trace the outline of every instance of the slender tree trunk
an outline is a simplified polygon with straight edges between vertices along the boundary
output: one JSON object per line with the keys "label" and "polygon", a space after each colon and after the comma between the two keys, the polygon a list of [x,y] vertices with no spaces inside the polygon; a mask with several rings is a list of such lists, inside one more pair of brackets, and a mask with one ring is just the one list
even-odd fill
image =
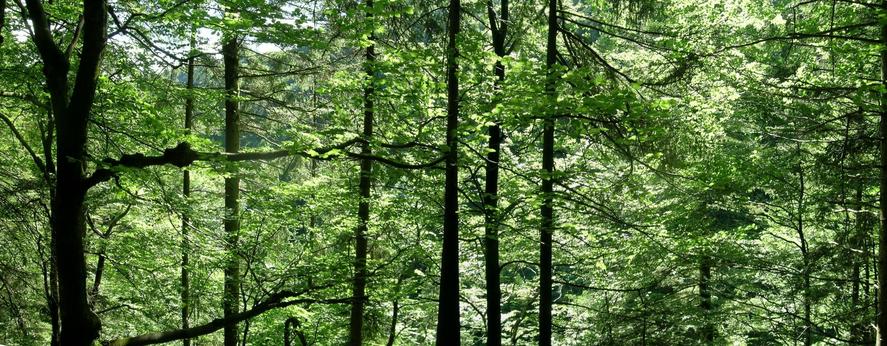
{"label": "slender tree trunk", "polygon": [[[240,228],[239,217],[239,183],[238,170],[232,166],[229,170],[229,174],[225,179],[225,210],[224,225],[227,249],[227,262],[224,272],[224,292],[223,303],[224,317],[227,318],[239,312],[240,263],[235,252]],[[239,66],[239,45],[237,37],[229,32],[224,39],[223,52],[226,96],[225,105],[225,151],[229,153],[238,152],[240,147],[240,123],[238,106],[239,86],[238,74]],[[235,323],[224,327],[224,346],[238,346],[238,327]]]}
{"label": "slender tree trunk", "polygon": [[459,89],[457,71],[457,37],[460,30],[461,20],[461,7],[460,0],[450,0],[448,17],[447,68],[447,122],[446,139],[447,149],[446,156],[444,205],[443,235],[437,329],[436,327],[436,344],[440,346],[460,345],[459,286],[458,199],[457,135],[459,110]]}
{"label": "slender tree trunk", "polygon": [[94,278],[93,286],[90,294],[91,300],[91,305],[94,306],[95,305],[95,301],[98,296],[103,275],[106,260],[105,249],[103,248],[98,256]]}
{"label": "slender tree trunk", "polygon": [[[880,139],[880,165],[879,194],[880,224],[878,254],[878,294],[877,313],[878,339],[878,344],[887,345],[884,335],[887,334],[887,314],[883,313],[887,310],[887,290],[882,289],[887,286],[887,172],[885,168],[887,164],[887,93],[882,92],[880,96],[880,123],[879,127]],[[880,55],[881,63],[881,83],[887,88],[887,23],[881,23],[881,37],[882,43]],[[887,0],[881,0],[882,11],[887,11]]]}
{"label": "slender tree trunk", "polygon": [[[501,322],[501,297],[499,259],[499,226],[498,199],[498,185],[500,153],[500,145],[502,140],[500,124],[497,119],[494,124],[488,127],[489,138],[487,159],[485,165],[485,188],[483,199],[485,214],[485,267],[487,314],[487,346],[500,346],[502,329]],[[492,0],[488,0],[488,13],[491,26],[493,47],[496,54],[501,59],[506,55],[505,44],[509,18],[509,8],[508,0],[500,0],[500,9],[498,17],[493,8]],[[496,99],[499,99],[499,88],[505,77],[505,69],[500,59],[494,67],[494,73],[496,77]]]}
{"label": "slender tree trunk", "polygon": [[709,256],[703,255],[700,261],[699,294],[700,292],[700,304],[703,314],[704,324],[702,330],[702,340],[709,345],[713,344],[714,340],[714,328],[711,322],[711,314],[712,308],[710,287],[711,275],[711,260]]}
{"label": "slender tree trunk", "polygon": [[[813,329],[811,317],[810,269],[809,250],[808,242],[806,238],[804,226],[805,200],[805,182],[804,169],[800,161],[798,165],[799,185],[799,195],[797,215],[797,231],[800,241],[800,247],[802,258],[803,294],[804,324],[804,342],[805,346],[812,346],[812,335]],[[800,143],[798,143],[798,158],[802,157]]]}
{"label": "slender tree trunk", "polygon": [[389,325],[388,336],[386,346],[393,346],[396,340],[397,336],[397,327],[399,315],[400,307],[399,302],[401,290],[401,286],[403,281],[405,277],[405,273],[401,273],[397,278],[395,285],[395,298],[393,302],[391,322]]}
{"label": "slender tree trunk", "polygon": [[[355,233],[355,259],[354,264],[353,299],[350,320],[350,346],[360,346],[363,342],[363,319],[366,296],[365,292],[367,277],[366,263],[367,259],[367,233],[370,216],[370,203],[372,179],[372,160],[368,158],[363,158],[360,163],[358,221]],[[374,111],[373,99],[374,95],[374,77],[375,45],[370,43],[365,52],[365,70],[367,81],[364,91],[364,97],[363,142],[361,146],[361,154],[368,156],[372,155],[371,142],[373,133]],[[373,22],[373,0],[366,0],[366,22],[371,26],[369,38],[372,42],[376,38],[372,33],[375,29]]]}
{"label": "slender tree trunk", "polygon": [[543,134],[543,147],[542,158],[543,174],[541,191],[542,195],[540,238],[540,275],[539,330],[538,342],[540,346],[549,346],[552,342],[552,241],[552,237],[554,225],[553,216],[553,184],[554,162],[553,154],[554,140],[554,120],[557,110],[556,64],[557,22],[557,0],[549,0],[548,30],[546,52],[546,90],[548,106],[548,110],[544,119]]}
{"label": "slender tree trunk", "polygon": [[[182,238],[181,243],[181,325],[183,329],[189,328],[191,294],[190,289],[189,253],[191,249],[189,236],[190,222],[189,212],[185,211],[182,215],[181,234]],[[185,117],[184,126],[186,133],[190,133],[193,127],[193,96],[192,94],[194,82],[194,55],[195,44],[194,33],[192,32],[189,55],[187,65],[187,73],[185,111]],[[182,179],[182,191],[183,197],[187,204],[190,195],[191,185],[189,169],[184,169]],[[190,346],[191,342],[189,338],[182,339],[183,346]]]}
{"label": "slender tree trunk", "polygon": [[[864,277],[863,286],[863,296],[864,294],[866,304],[872,303],[871,306],[874,306],[877,314],[878,304],[875,296],[872,292],[872,266],[876,256],[874,254],[874,245],[867,232],[863,239],[865,255],[865,262],[863,268]],[[865,344],[875,344],[875,333],[873,328],[867,328],[865,335]],[[872,262],[868,260],[872,258]],[[874,280],[878,280],[876,276]]]}

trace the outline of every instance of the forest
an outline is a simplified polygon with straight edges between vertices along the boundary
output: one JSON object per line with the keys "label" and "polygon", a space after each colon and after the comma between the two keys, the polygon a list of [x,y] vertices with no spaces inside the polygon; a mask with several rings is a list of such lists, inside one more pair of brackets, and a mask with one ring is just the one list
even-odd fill
{"label": "forest", "polygon": [[887,240],[887,0],[0,0],[0,345],[386,345],[884,345],[880,331],[887,324]]}

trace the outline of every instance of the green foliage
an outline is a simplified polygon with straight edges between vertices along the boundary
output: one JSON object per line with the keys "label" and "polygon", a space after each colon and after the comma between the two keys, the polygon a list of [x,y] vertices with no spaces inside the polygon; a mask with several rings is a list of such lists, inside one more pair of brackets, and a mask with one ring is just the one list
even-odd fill
{"label": "green foliage", "polygon": [[[762,345],[804,342],[804,330],[812,330],[811,344],[869,343],[875,316],[878,148],[877,114],[885,87],[880,75],[880,11],[850,2],[718,0],[626,1],[563,0],[556,75],[557,99],[546,98],[545,38],[547,28],[540,3],[512,0],[505,58],[492,53],[486,1],[464,1],[463,26],[458,42],[461,114],[459,133],[462,340],[471,345],[485,340],[484,179],[489,125],[500,124],[503,131],[498,198],[503,338],[509,344],[533,344],[537,333],[540,182],[546,177],[555,180],[555,345],[667,344],[672,345],[715,344]],[[433,344],[440,254],[443,175],[440,166],[410,170],[390,165],[429,163],[445,153],[445,8],[435,1],[375,0],[371,11],[364,1],[327,0],[111,1],[110,41],[105,51],[89,126],[88,173],[125,154],[157,155],[183,141],[199,152],[219,152],[224,141],[224,74],[218,45],[221,37],[236,34],[243,47],[240,60],[241,141],[245,152],[285,151],[289,156],[267,161],[199,161],[189,166],[192,194],[181,196],[182,168],[114,168],[115,177],[87,193],[87,284],[91,292],[101,257],[105,258],[100,285],[88,302],[103,321],[102,340],[180,327],[182,245],[190,256],[191,326],[201,325],[221,316],[223,273],[229,243],[222,230],[224,178],[236,164],[241,182],[241,228],[235,253],[243,263],[240,304],[247,311],[281,290],[308,292],[294,299],[350,299],[358,202],[358,144],[320,153],[320,149],[361,136],[365,89],[372,87],[376,131],[368,145],[378,159],[373,165],[365,334],[369,345]],[[8,7],[0,54],[0,299],[0,344],[49,345],[52,260],[49,221],[54,181],[55,129],[41,63],[19,9]],[[282,345],[284,321],[295,316],[309,341],[322,345],[346,344],[349,304],[315,303],[276,308],[240,324],[247,344]],[[77,0],[44,2],[57,42],[73,40],[83,7]],[[556,116],[555,172],[547,176],[541,165],[542,118]],[[187,98],[194,100],[194,129],[182,128]],[[187,57],[195,58],[194,90],[185,90]],[[220,344],[221,332],[196,338],[195,345]],[[374,44],[377,56],[371,65],[364,62],[364,50]],[[501,61],[506,78],[499,83],[492,67]],[[182,216],[190,218],[188,239],[182,239]],[[71,61],[76,63],[81,44],[73,43]]]}

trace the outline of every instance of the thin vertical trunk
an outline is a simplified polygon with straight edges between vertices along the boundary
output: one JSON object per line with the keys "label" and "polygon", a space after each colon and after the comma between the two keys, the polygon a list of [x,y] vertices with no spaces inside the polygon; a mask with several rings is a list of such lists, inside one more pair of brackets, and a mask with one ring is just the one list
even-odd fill
{"label": "thin vertical trunk", "polygon": [[713,344],[714,340],[714,327],[711,322],[711,314],[712,308],[710,287],[711,273],[711,267],[710,258],[704,254],[700,260],[699,295],[700,293],[700,304],[703,314],[702,340],[709,345]]}
{"label": "thin vertical trunk", "polygon": [[[856,250],[850,253],[852,263],[851,276],[851,310],[854,316],[865,316],[865,308],[861,303],[861,270],[862,264],[866,261],[865,256],[864,243],[865,229],[861,217],[858,213],[855,219],[854,230],[851,243],[852,249]],[[864,333],[865,335],[864,325],[860,319],[851,326],[851,335],[853,341],[860,343],[865,340]],[[861,181],[856,185],[854,208],[857,210],[862,210],[862,183]],[[855,253],[857,250],[860,254]]]}
{"label": "thin vertical trunk", "polygon": [[[353,290],[353,299],[350,320],[350,346],[360,346],[363,342],[363,322],[364,308],[366,297],[365,292],[367,277],[366,263],[367,259],[367,233],[370,216],[370,204],[372,177],[372,160],[368,158],[363,158],[360,164],[359,191],[360,198],[358,208],[358,222],[355,232],[355,252]],[[373,43],[366,48],[365,55],[365,70],[367,81],[364,91],[363,99],[364,103],[363,136],[364,141],[361,146],[361,154],[369,157],[372,153],[370,142],[373,134],[374,110],[373,98],[374,94],[374,78],[375,44]],[[371,42],[375,39],[373,21],[373,0],[367,0],[366,21],[371,26],[369,38]]]}
{"label": "thin vertical trunk", "polygon": [[[804,222],[803,216],[805,212],[805,184],[803,167],[801,163],[798,164],[799,184],[799,195],[797,215],[797,231],[800,241],[800,247],[802,258],[803,294],[804,324],[804,346],[812,345],[812,334],[813,330],[811,316],[810,271],[809,248],[808,242],[805,235]],[[798,156],[801,157],[800,142],[798,145]]]}
{"label": "thin vertical trunk", "polygon": [[[887,330],[887,314],[883,313],[887,310],[887,290],[883,289],[887,283],[887,237],[887,172],[885,168],[887,164],[887,93],[882,92],[880,96],[880,123],[879,127],[880,139],[880,164],[879,193],[880,224],[878,254],[878,302],[877,324],[878,328],[878,344],[885,345],[884,335]],[[881,64],[881,83],[887,87],[887,23],[881,23],[881,35],[882,45],[880,54]],[[881,0],[882,11],[887,11],[887,0]]]}
{"label": "thin vertical trunk", "polygon": [[103,275],[106,260],[105,249],[103,248],[98,256],[94,278],[93,286],[90,294],[92,305],[94,305],[99,293],[101,282]]}
{"label": "thin vertical trunk", "polygon": [[[239,304],[240,264],[235,252],[240,225],[239,220],[239,183],[238,170],[232,166],[224,180],[225,184],[225,212],[224,223],[227,251],[227,262],[224,272],[224,292],[223,303],[224,317],[227,318],[239,312]],[[226,94],[225,105],[225,151],[229,153],[235,153],[239,151],[240,145],[240,123],[238,106],[239,86],[238,74],[239,66],[239,49],[237,37],[229,32],[225,38],[223,45],[224,73]],[[235,323],[224,327],[224,346],[238,346],[238,327]]]}
{"label": "thin vertical trunk", "polygon": [[[497,118],[494,124],[488,127],[489,138],[487,159],[485,165],[485,188],[483,199],[485,214],[485,268],[487,312],[487,346],[500,346],[502,329],[501,322],[501,297],[499,259],[499,227],[498,198],[498,184],[501,136],[501,128]],[[492,0],[488,0],[487,4],[494,51],[501,60],[506,54],[505,45],[509,16],[508,0],[500,0],[500,9],[498,17],[493,8]],[[499,59],[494,66],[494,73],[496,77],[496,99],[499,99],[499,88],[505,77],[505,67]]]}
{"label": "thin vertical trunk", "polygon": [[399,315],[400,307],[399,302],[401,290],[401,286],[403,281],[405,277],[404,272],[397,277],[395,285],[395,298],[393,302],[391,322],[389,325],[388,336],[386,346],[393,346],[396,340],[397,336],[397,327]]}
{"label": "thin vertical trunk", "polygon": [[544,120],[542,161],[543,173],[541,193],[542,193],[540,240],[540,275],[539,330],[538,342],[540,346],[549,346],[552,342],[552,238],[554,225],[553,218],[553,183],[554,163],[553,153],[554,141],[554,120],[557,110],[556,104],[557,99],[556,74],[557,13],[557,0],[548,0],[548,30],[546,52],[546,92],[548,107]]}
{"label": "thin vertical trunk", "polygon": [[[181,325],[183,329],[189,328],[190,308],[190,291],[189,252],[191,251],[189,235],[190,221],[189,213],[187,210],[182,214],[181,235],[182,236],[181,245]],[[192,94],[194,82],[194,58],[195,41],[193,31],[192,33],[189,56],[187,63],[187,73],[185,111],[185,117],[184,126],[186,133],[190,133],[193,127],[193,94]],[[184,169],[182,179],[182,194],[187,204],[191,188],[190,173],[188,169]],[[183,346],[190,346],[191,342],[189,338],[182,339]]]}
{"label": "thin vertical trunk", "polygon": [[446,156],[444,204],[443,237],[442,247],[438,317],[436,332],[436,344],[441,346],[460,345],[459,286],[458,199],[457,135],[459,108],[459,89],[457,73],[458,65],[456,60],[458,55],[456,39],[460,30],[461,20],[461,5],[460,0],[450,0],[449,4],[446,63],[447,85],[447,120],[446,139],[447,149]]}
{"label": "thin vertical trunk", "polygon": [[393,346],[395,342],[397,334],[397,324],[399,312],[399,301],[397,297],[393,302],[392,313],[392,318],[391,323],[389,326],[389,334],[386,346]]}
{"label": "thin vertical trunk", "polygon": [[[865,304],[875,307],[876,313],[878,306],[875,296],[872,291],[872,262],[877,258],[874,254],[874,245],[867,232],[866,233],[863,239],[865,257],[865,262],[863,266],[863,293]],[[875,344],[875,334],[873,328],[867,328],[867,329],[864,335],[865,339],[865,344]],[[875,276],[875,280],[877,280],[877,276]]]}

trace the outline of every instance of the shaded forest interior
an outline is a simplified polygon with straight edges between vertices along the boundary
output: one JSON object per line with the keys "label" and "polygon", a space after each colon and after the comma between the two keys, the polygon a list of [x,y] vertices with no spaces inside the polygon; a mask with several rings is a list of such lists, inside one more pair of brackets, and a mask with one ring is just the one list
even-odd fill
{"label": "shaded forest interior", "polygon": [[868,345],[883,344],[879,331],[887,327],[887,241],[887,2],[881,0],[0,0],[0,344],[65,346],[177,344],[190,345]]}

